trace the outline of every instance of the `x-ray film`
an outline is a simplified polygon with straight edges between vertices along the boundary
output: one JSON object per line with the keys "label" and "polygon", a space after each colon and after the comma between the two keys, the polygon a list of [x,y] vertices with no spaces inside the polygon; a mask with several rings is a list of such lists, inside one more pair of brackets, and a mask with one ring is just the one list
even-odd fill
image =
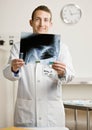
{"label": "x-ray film", "polygon": [[39,61],[45,64],[49,64],[49,62],[53,62],[57,60],[59,55],[60,49],[60,35],[54,34],[37,34],[26,32],[22,32],[21,34],[20,49],[20,54],[22,54],[22,57],[26,64],[30,62],[34,62],[33,63],[36,61]]}

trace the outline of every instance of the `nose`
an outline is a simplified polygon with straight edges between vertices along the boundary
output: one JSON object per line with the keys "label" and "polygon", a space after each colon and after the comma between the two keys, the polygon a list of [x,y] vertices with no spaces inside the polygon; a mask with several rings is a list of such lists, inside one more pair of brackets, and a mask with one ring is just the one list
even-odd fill
{"label": "nose", "polygon": [[40,21],[40,26],[43,26],[44,24],[44,20],[42,18]]}

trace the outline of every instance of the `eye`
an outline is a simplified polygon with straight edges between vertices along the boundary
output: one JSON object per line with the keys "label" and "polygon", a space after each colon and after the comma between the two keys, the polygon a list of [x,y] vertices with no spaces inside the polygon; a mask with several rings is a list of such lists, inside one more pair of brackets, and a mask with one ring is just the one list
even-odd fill
{"label": "eye", "polygon": [[51,20],[47,18],[44,19],[45,22],[49,22]]}
{"label": "eye", "polygon": [[40,21],[40,18],[36,17],[35,19],[34,17],[34,21]]}

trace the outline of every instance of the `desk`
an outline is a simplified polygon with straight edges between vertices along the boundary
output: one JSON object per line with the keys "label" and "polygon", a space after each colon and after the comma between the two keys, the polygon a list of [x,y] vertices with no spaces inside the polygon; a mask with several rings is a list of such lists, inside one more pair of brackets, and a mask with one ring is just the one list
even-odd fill
{"label": "desk", "polygon": [[27,127],[21,127],[23,128],[19,127],[10,127],[8,128],[0,128],[0,130],[70,130],[68,128],[64,127],[40,127],[42,128],[38,127],[29,127],[31,128]]}
{"label": "desk", "polygon": [[75,130],[77,130],[77,110],[86,110],[87,112],[87,130],[90,130],[90,116],[89,112],[92,111],[92,100],[66,100],[68,101],[64,101],[64,106],[65,108],[74,109],[74,113],[75,123]]}
{"label": "desk", "polygon": [[70,130],[68,128],[64,127],[52,127],[50,128],[47,127],[45,128],[46,127],[42,128],[37,127],[39,128],[28,128],[28,130]]}

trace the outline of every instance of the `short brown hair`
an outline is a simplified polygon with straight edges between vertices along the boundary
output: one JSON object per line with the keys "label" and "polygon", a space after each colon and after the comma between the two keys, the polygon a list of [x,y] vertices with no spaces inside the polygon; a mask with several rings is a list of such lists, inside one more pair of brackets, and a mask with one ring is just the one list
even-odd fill
{"label": "short brown hair", "polygon": [[33,21],[35,13],[38,9],[39,10],[45,11],[49,13],[51,17],[50,20],[52,20],[52,13],[50,9],[46,6],[45,5],[41,5],[34,9],[33,13],[32,11],[32,16],[31,17]]}

